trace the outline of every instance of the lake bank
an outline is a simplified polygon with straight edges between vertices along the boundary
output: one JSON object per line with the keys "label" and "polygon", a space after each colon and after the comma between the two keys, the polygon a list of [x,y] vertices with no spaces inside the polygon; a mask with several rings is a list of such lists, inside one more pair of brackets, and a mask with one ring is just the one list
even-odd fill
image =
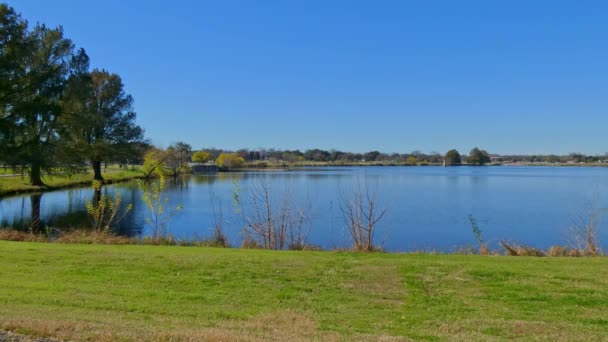
{"label": "lake bank", "polygon": [[448,339],[475,340],[524,338],[542,340],[599,340],[608,334],[604,311],[608,303],[608,277],[603,271],[608,265],[608,258],[497,258],[493,257],[339,253],[335,252],[280,252],[253,250],[140,246],[67,245],[16,242],[0,242],[0,328],[30,335],[75,340],[207,339],[222,340],[349,340],[436,340]]}
{"label": "lake bank", "polygon": [[[27,175],[19,176],[8,176],[0,177],[0,198],[20,194],[40,192],[45,192],[74,187],[78,187],[89,186],[93,180],[93,172],[85,173],[48,175],[44,176],[43,179],[45,186],[33,186],[29,184],[29,179]],[[142,178],[143,174],[140,171],[124,169],[119,171],[105,172],[102,174],[106,184],[110,184]]]}

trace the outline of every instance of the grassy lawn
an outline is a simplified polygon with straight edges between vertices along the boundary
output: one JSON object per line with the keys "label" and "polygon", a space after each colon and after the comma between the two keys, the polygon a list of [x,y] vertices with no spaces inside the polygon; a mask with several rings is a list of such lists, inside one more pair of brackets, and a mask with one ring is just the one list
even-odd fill
{"label": "grassy lawn", "polygon": [[430,340],[498,340],[511,339],[536,340],[603,340],[608,334],[608,258],[545,258],[372,254],[358,254],[339,252],[281,252],[256,250],[179,247],[85,245],[13,242],[1,241],[0,246],[0,328],[27,334],[78,340],[269,340]]}
{"label": "grassy lawn", "polygon": [[[27,175],[22,176],[0,177],[0,196],[10,194],[45,190],[85,184],[90,184],[93,178],[92,172],[69,175],[65,174],[49,175],[42,177],[46,187],[33,186],[29,184],[29,179]],[[102,174],[105,180],[109,182],[113,182],[141,177],[142,173],[138,170],[118,169],[109,169]]]}

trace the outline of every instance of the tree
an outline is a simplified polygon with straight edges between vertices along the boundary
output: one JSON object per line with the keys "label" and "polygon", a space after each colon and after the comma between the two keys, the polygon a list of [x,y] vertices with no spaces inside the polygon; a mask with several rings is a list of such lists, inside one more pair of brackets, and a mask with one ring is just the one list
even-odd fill
{"label": "tree", "polygon": [[5,163],[10,153],[8,153],[8,148],[14,134],[16,121],[15,113],[12,108],[18,95],[23,87],[23,79],[20,72],[21,68],[19,61],[25,51],[25,39],[27,27],[27,23],[9,6],[5,4],[0,4],[0,155]]}
{"label": "tree", "polygon": [[24,39],[22,54],[17,61],[15,72],[15,86],[19,89],[17,94],[13,98],[10,105],[4,107],[3,112],[9,112],[4,116],[11,118],[10,132],[5,142],[5,148],[12,159],[11,163],[30,168],[30,184],[40,186],[44,184],[40,175],[43,168],[49,169],[54,163],[54,153],[59,137],[59,119],[63,113],[63,105],[64,93],[67,83],[73,71],[80,69],[76,64],[84,60],[84,50],[79,50],[79,56],[74,54],[74,48],[71,41],[63,37],[63,32],[61,28],[50,29],[43,25],[37,25],[32,31],[28,32]]}
{"label": "tree", "polygon": [[105,70],[95,70],[76,82],[72,93],[73,97],[71,103],[75,111],[69,117],[68,122],[75,149],[81,153],[92,165],[95,180],[103,181],[101,170],[101,165],[104,161],[134,152],[136,144],[141,143],[143,139],[143,129],[135,124],[136,114],[133,110],[133,98],[123,90],[124,86],[120,77]]}
{"label": "tree", "polygon": [[145,154],[143,163],[142,170],[144,174],[144,178],[149,179],[155,174],[159,175],[164,172],[166,161],[169,156],[165,151],[155,148],[150,148]]}
{"label": "tree", "polygon": [[241,167],[244,165],[245,161],[241,156],[236,153],[221,153],[218,157],[216,161],[216,162],[219,167],[226,168],[236,168]]}
{"label": "tree", "polygon": [[453,150],[448,151],[445,156],[445,165],[458,165],[462,164],[462,159],[460,153],[455,149],[451,149]]}
{"label": "tree", "polygon": [[417,165],[418,160],[417,159],[415,156],[410,156],[406,159],[405,164],[410,165]]}
{"label": "tree", "polygon": [[196,151],[198,152],[194,152],[192,156],[192,161],[198,163],[205,163],[209,161],[212,157],[209,152],[205,151]]}
{"label": "tree", "polygon": [[184,166],[189,158],[192,149],[191,145],[188,144],[182,141],[178,141],[175,145],[172,146],[178,151],[179,155],[179,162],[180,170]]}
{"label": "tree", "polygon": [[476,147],[475,148],[471,150],[467,159],[467,163],[470,164],[480,166],[485,165],[485,164],[490,162],[491,160],[489,155],[485,150],[481,150]]}

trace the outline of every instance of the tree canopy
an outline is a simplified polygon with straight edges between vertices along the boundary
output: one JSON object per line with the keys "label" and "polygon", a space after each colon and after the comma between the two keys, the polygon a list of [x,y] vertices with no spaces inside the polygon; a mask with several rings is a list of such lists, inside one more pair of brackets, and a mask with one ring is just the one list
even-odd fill
{"label": "tree canopy", "polygon": [[481,166],[486,164],[490,162],[491,160],[489,155],[485,150],[481,150],[476,147],[471,150],[467,159],[467,163],[473,165]]}
{"label": "tree canopy", "polygon": [[65,37],[62,28],[50,28],[42,24],[30,28],[25,20],[8,5],[0,3],[0,162],[29,170],[31,185],[43,185],[42,170],[57,166],[71,166],[89,161],[93,167],[95,179],[102,179],[100,169],[101,162],[126,156],[132,146],[139,151],[143,141],[143,130],[135,124],[135,113],[132,108],[133,98],[124,92],[121,78],[104,70],[89,71],[89,58],[83,49],[76,49],[71,40]]}
{"label": "tree canopy", "polygon": [[455,149],[451,149],[453,150],[448,151],[445,156],[445,164],[448,165],[458,165],[462,164],[462,159],[460,153]]}

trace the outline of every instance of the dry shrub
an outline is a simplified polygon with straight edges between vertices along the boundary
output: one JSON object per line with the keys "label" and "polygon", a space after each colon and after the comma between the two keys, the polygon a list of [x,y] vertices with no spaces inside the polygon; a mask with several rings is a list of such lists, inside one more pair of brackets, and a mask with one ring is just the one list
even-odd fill
{"label": "dry shrub", "polygon": [[246,249],[258,249],[263,248],[257,241],[250,236],[248,235],[246,235],[242,242],[241,247],[241,248]]}
{"label": "dry shrub", "polygon": [[500,241],[500,245],[505,249],[505,254],[508,256],[525,256],[542,257],[547,255],[543,251],[534,247],[516,244],[503,241]]}
{"label": "dry shrub", "polygon": [[483,244],[479,247],[479,254],[482,255],[492,255],[491,251],[490,250],[487,245]]}
{"label": "dry shrub", "polygon": [[252,212],[248,215],[243,216],[245,223],[243,230],[244,235],[250,240],[254,240],[256,245],[262,248],[267,249],[283,250],[292,246],[296,249],[301,249],[306,245],[306,241],[309,231],[310,217],[303,208],[298,206],[293,199],[291,189],[286,189],[279,197],[279,203],[274,203],[272,194],[272,190],[268,184],[264,179],[260,178],[250,189],[250,197]]}
{"label": "dry shrub", "polygon": [[167,234],[169,235],[161,235],[154,237],[146,237],[140,240],[142,244],[146,245],[163,246],[169,246],[178,245],[178,240],[171,234]]}
{"label": "dry shrub", "polygon": [[601,224],[602,219],[607,210],[604,208],[597,208],[590,205],[583,214],[579,215],[574,219],[570,234],[571,245],[585,256],[600,256],[602,253],[598,239],[598,230]]}
{"label": "dry shrub", "polygon": [[371,192],[366,181],[364,190],[359,182],[357,187],[350,196],[340,192],[341,203],[340,207],[346,228],[350,234],[353,241],[353,250],[360,252],[370,252],[381,251],[382,249],[375,245],[375,241],[374,237],[378,228],[379,221],[383,218],[386,213],[387,209],[379,208],[376,198],[376,192]]}
{"label": "dry shrub", "polygon": [[46,236],[39,234],[35,234],[30,232],[26,232],[10,229],[0,229],[0,240],[12,241],[33,242],[44,242],[48,241]]}
{"label": "dry shrub", "polygon": [[84,244],[101,244],[124,245],[135,244],[137,239],[132,239],[127,237],[119,236],[109,231],[104,230],[100,231],[81,229],[64,232],[60,232],[58,236],[52,241],[59,243]]}
{"label": "dry shrub", "polygon": [[569,248],[569,247],[554,245],[556,246],[551,246],[548,252],[548,255],[552,257],[581,257],[586,255],[584,250],[580,250],[576,248]]}

